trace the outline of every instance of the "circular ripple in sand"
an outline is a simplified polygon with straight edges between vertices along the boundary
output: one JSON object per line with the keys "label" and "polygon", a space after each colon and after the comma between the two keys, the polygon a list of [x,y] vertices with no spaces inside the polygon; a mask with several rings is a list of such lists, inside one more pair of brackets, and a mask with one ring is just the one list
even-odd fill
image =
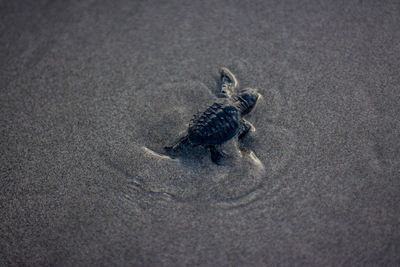
{"label": "circular ripple in sand", "polygon": [[257,130],[249,134],[244,143],[240,145],[241,150],[238,150],[236,141],[228,142],[225,150],[229,152],[229,156],[222,166],[216,165],[211,162],[209,152],[203,148],[199,147],[186,149],[176,160],[162,154],[162,147],[172,142],[180,133],[186,129],[192,114],[213,102],[215,97],[211,93],[202,83],[193,81],[164,84],[157,87],[139,90],[132,101],[132,120],[135,124],[134,130],[135,144],[119,149],[119,153],[109,160],[119,170],[124,173],[127,179],[127,195],[134,194],[138,192],[152,196],[179,202],[208,204],[228,208],[245,205],[254,201],[265,194],[264,189],[278,186],[279,182],[273,183],[273,177],[288,164],[293,153],[294,137],[290,131],[281,127],[271,125],[271,120],[279,114],[281,102],[279,92],[270,91],[273,97],[268,97],[270,109],[266,106],[266,101],[260,101],[256,108],[262,110],[267,108],[270,113],[258,112],[250,118]]}

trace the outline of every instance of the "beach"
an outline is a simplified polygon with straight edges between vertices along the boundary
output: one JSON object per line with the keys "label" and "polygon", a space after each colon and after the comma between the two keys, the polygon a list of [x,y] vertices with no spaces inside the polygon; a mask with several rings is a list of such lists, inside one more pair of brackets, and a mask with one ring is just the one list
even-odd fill
{"label": "beach", "polygon": [[[400,4],[393,1],[350,1],[341,4],[333,1],[132,1],[122,0],[113,2],[87,0],[78,2],[56,1],[14,1],[1,4],[0,90],[1,112],[0,247],[0,265],[59,266],[393,266],[400,264],[400,41]],[[240,88],[256,88],[261,96],[254,110],[244,117],[255,127],[242,140],[232,139],[223,145],[228,158],[220,165],[214,164],[207,149],[201,146],[189,147],[173,158],[163,150],[186,132],[192,116],[215,102],[220,91],[218,80],[220,67],[229,68],[237,77]]]}

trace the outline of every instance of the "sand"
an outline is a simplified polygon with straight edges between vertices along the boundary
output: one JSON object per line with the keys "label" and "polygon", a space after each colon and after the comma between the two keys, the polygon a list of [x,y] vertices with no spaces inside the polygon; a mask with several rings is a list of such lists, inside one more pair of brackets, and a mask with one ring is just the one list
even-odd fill
{"label": "sand", "polygon": [[[394,1],[349,1],[342,3],[331,1],[191,1],[87,1],[75,2],[61,1],[4,1],[0,5],[1,60],[0,64],[1,138],[0,225],[0,265],[115,266],[272,266],[276,265],[337,266],[400,265],[400,38],[400,5]],[[212,163],[208,151],[200,147],[189,148],[173,159],[164,154],[163,149],[185,131],[193,114],[213,103],[218,92],[218,69],[225,66],[237,75],[240,88],[257,88],[262,96],[254,111],[246,117],[256,128],[241,141],[231,140],[224,148],[230,155],[221,167]]]}

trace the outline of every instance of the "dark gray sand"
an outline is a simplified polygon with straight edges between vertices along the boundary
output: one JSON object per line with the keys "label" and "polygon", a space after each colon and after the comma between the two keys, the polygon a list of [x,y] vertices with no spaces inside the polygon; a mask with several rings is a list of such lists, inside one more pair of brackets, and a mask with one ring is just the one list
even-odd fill
{"label": "dark gray sand", "polygon": [[[127,1],[0,1],[1,169],[0,192],[0,265],[62,265],[71,266],[106,265],[182,266],[345,265],[400,265],[400,5],[398,1],[231,1]],[[170,144],[185,130],[192,115],[213,102],[217,91],[218,70],[224,65],[236,74],[241,87],[258,88],[263,97],[248,118],[256,128],[241,143],[230,142],[225,146],[230,155],[223,166],[213,164],[207,151],[197,147],[174,159],[161,155],[163,146]],[[245,148],[246,153],[237,153],[237,147]]]}

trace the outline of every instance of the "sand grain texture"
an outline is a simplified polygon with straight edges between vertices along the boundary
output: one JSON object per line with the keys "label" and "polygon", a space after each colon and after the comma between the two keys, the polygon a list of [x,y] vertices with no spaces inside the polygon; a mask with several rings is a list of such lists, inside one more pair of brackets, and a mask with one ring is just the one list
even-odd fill
{"label": "sand grain texture", "polygon": [[[317,266],[394,266],[400,264],[400,73],[400,5],[395,1],[251,1],[190,2],[172,1],[89,1],[0,1],[0,100],[1,104],[0,265],[81,266],[95,265],[174,266],[291,266],[296,265]],[[186,129],[192,115],[213,102],[217,91],[218,68],[226,66],[237,75],[240,86],[258,88],[263,97],[253,112],[246,118],[257,128],[239,144],[232,142],[226,148],[232,156],[224,167],[211,164],[208,151],[196,147],[174,160],[161,155],[163,146],[168,145]],[[234,153],[238,146],[244,150],[243,154]]]}

